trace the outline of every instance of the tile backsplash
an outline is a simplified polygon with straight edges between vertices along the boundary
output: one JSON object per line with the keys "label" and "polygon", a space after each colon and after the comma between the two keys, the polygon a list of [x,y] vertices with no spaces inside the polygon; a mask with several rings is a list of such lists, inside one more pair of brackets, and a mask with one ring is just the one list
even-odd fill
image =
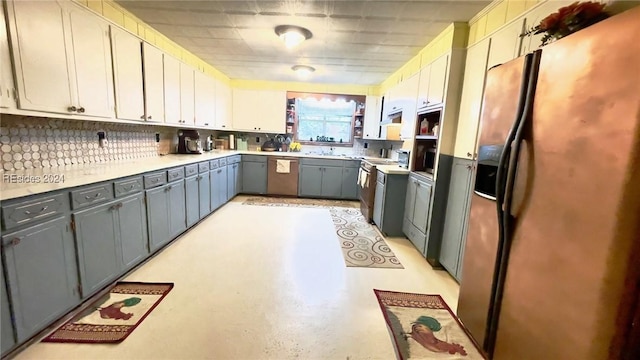
{"label": "tile backsplash", "polygon": [[[0,151],[1,171],[51,167],[76,164],[95,163],[153,157],[174,151],[177,140],[176,129],[158,126],[121,124],[9,115],[3,114],[0,125]],[[102,131],[106,132],[107,143],[106,147],[99,147],[97,132]],[[156,133],[160,135],[160,142],[156,142]]]}

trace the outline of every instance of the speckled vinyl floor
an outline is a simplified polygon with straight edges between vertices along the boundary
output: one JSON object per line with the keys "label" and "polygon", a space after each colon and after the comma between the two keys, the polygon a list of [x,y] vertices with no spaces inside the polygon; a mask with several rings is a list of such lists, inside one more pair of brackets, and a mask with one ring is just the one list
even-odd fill
{"label": "speckled vinyl floor", "polygon": [[446,272],[433,270],[407,239],[389,238],[387,242],[404,266],[402,269],[346,268],[328,210],[319,208],[244,206],[238,201],[225,205],[124,280],[128,281],[175,282],[174,289],[125,341],[117,345],[36,343],[19,354],[15,359],[218,359],[342,359],[395,359],[393,345],[372,288],[439,295],[455,310],[459,286]]}

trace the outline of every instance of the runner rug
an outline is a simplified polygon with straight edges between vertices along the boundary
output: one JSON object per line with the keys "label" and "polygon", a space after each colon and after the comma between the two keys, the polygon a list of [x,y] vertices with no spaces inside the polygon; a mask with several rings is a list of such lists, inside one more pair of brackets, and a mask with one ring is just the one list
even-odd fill
{"label": "runner rug", "polygon": [[122,341],[132,333],[136,328],[164,298],[173,287],[173,283],[155,283],[119,282],[104,296],[95,302],[86,310],[63,325],[43,340],[43,342],[88,343],[117,343]]}
{"label": "runner rug", "polygon": [[484,359],[480,352],[450,308],[439,295],[428,295],[374,290],[387,324],[390,330],[397,356],[400,360],[439,359],[453,360],[458,359]]}
{"label": "runner rug", "polygon": [[343,256],[347,267],[388,268],[404,269],[404,268],[375,226],[369,224],[359,210],[357,202],[350,201],[315,199],[287,198],[253,197],[244,201],[242,205],[281,206],[306,207],[319,207],[328,209],[335,227],[337,236],[340,242]]}

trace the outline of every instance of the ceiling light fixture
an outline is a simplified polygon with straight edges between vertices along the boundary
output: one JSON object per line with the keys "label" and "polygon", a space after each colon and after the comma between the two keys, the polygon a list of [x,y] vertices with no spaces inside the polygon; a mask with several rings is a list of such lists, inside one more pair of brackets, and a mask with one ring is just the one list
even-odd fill
{"label": "ceiling light fixture", "polygon": [[295,65],[291,68],[299,77],[304,78],[308,78],[316,69],[310,66],[304,65]]}
{"label": "ceiling light fixture", "polygon": [[302,27],[291,25],[280,25],[275,28],[275,32],[284,42],[286,47],[289,48],[295,47],[304,41],[312,37],[312,33],[307,29]]}

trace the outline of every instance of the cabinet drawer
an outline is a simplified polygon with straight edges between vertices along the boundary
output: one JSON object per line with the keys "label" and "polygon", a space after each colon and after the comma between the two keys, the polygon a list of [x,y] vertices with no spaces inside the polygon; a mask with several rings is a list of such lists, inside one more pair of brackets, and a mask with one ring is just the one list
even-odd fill
{"label": "cabinet drawer", "polygon": [[215,160],[211,160],[209,163],[210,169],[217,169],[219,166],[219,160],[217,159]]}
{"label": "cabinet drawer", "polygon": [[227,158],[222,158],[220,159],[219,160],[219,165],[222,166],[226,166],[227,164]]}
{"label": "cabinet drawer", "polygon": [[196,164],[191,164],[193,165],[189,165],[185,166],[185,176],[188,177],[189,177],[198,173],[198,165]]}
{"label": "cabinet drawer", "polygon": [[377,171],[377,182],[384,184],[386,183],[386,174],[380,171]]}
{"label": "cabinet drawer", "polygon": [[141,191],[143,188],[143,182],[141,177],[135,177],[137,178],[132,178],[116,181],[114,183],[114,191],[116,197],[120,197],[137,192]]}
{"label": "cabinet drawer", "polygon": [[27,200],[11,201],[2,202],[2,217],[4,229],[7,230],[21,225],[33,223],[41,220],[50,218],[56,215],[63,214],[69,210],[69,206],[67,193],[57,193],[59,194],[39,197],[32,197]]}
{"label": "cabinet drawer", "polygon": [[91,186],[82,188],[71,192],[72,205],[72,209],[79,209],[113,199],[113,192],[111,183],[107,183],[99,185]]}
{"label": "cabinet drawer", "polygon": [[234,155],[230,157],[229,156],[227,162],[228,164],[232,164],[241,162],[241,155]]}
{"label": "cabinet drawer", "polygon": [[198,164],[199,173],[207,172],[209,169],[209,162],[202,162]]}
{"label": "cabinet drawer", "polygon": [[170,182],[184,178],[184,170],[183,166],[178,168],[174,168],[167,171],[168,182]]}
{"label": "cabinet drawer", "polygon": [[341,167],[343,166],[343,160],[326,159],[312,158],[302,158],[300,162],[304,165],[328,166],[332,166]]}
{"label": "cabinet drawer", "polygon": [[344,167],[351,168],[359,168],[360,166],[360,160],[345,160],[344,163]]}
{"label": "cabinet drawer", "polygon": [[266,163],[267,161],[267,156],[257,155],[242,155],[242,161],[255,162],[261,162]]}
{"label": "cabinet drawer", "polygon": [[144,176],[144,185],[145,189],[152,188],[163,185],[167,182],[166,176],[166,172],[162,171],[162,172],[153,173],[145,175]]}

